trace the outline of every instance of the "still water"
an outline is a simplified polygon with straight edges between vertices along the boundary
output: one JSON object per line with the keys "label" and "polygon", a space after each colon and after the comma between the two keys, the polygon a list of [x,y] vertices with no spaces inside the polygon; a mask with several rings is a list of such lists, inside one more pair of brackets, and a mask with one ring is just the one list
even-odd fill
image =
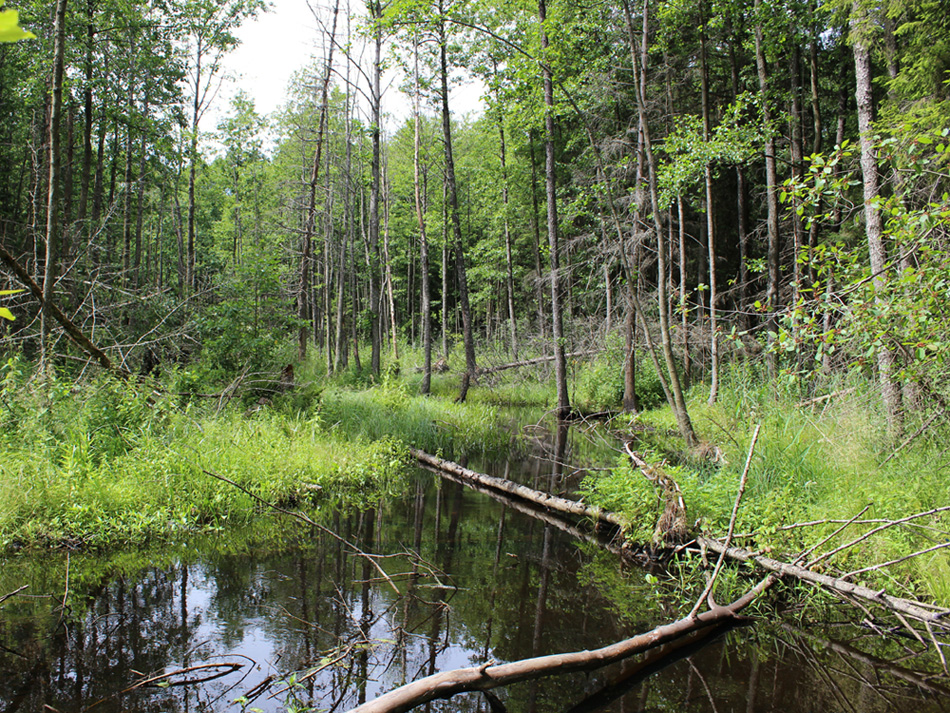
{"label": "still water", "polygon": [[[642,572],[625,570],[609,552],[485,496],[420,471],[406,495],[367,512],[337,513],[324,523],[348,542],[294,521],[264,518],[252,529],[232,530],[157,552],[129,553],[103,560],[81,555],[13,558],[2,563],[0,596],[25,584],[28,588],[0,604],[0,711],[321,711],[344,711],[400,684],[434,672],[493,660],[501,662],[550,653],[601,647],[675,617],[671,593]],[[946,679],[915,672],[916,662],[901,639],[883,644],[860,628],[797,622],[787,617],[738,629],[633,687],[616,684],[632,663],[591,674],[552,678],[495,691],[509,711],[816,711],[912,711],[916,713],[950,710]],[[469,693],[428,707],[438,711],[491,711],[487,699]],[[520,462],[523,479],[569,490],[568,476]],[[354,552],[355,548],[383,556],[371,560]]]}

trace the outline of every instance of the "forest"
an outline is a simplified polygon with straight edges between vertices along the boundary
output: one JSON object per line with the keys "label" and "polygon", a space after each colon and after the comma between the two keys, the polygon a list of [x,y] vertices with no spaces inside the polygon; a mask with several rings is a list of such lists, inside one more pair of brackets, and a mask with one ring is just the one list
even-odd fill
{"label": "forest", "polygon": [[[754,584],[719,569],[730,558],[765,567],[768,583],[791,576],[888,609],[946,674],[944,607],[950,606],[950,426],[950,13],[936,0],[601,0],[596,2],[459,0],[329,0],[310,4],[319,51],[301,59],[281,108],[264,116],[225,67],[241,27],[273,9],[265,0],[10,0],[0,12],[0,225],[0,546],[4,556],[41,551],[122,551],[251,522],[264,506],[371,511],[382,499],[408,494],[410,463],[471,477],[451,460],[508,458],[529,448],[531,424],[547,424],[557,474],[580,446],[561,432],[568,424],[614,443],[575,488],[595,519],[608,510],[639,557],[695,546],[723,554],[711,577],[692,563],[677,589],[701,603],[718,583],[736,603]],[[482,109],[464,114],[455,103],[480,91]],[[0,577],[0,606],[20,583]]]}

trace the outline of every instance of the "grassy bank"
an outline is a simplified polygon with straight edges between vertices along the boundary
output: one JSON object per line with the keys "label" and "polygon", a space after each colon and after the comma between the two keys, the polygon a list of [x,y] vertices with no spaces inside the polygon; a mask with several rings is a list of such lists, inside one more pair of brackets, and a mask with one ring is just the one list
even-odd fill
{"label": "grassy bank", "polygon": [[[738,517],[736,544],[789,559],[830,537],[817,551],[828,551],[890,521],[950,504],[950,482],[944,436],[939,430],[926,432],[895,454],[898,445],[887,441],[880,398],[873,384],[860,377],[831,386],[824,392],[838,394],[815,402],[793,385],[783,390],[768,385],[747,368],[736,368],[725,378],[718,402],[710,407],[702,388],[694,389],[689,404],[691,417],[707,448],[702,455],[684,451],[668,408],[643,413],[629,431],[637,433],[638,445],[653,461],[668,460],[666,468],[683,490],[690,522],[715,535],[725,534],[755,424],[762,424]],[[830,573],[841,574],[895,560],[948,540],[950,517],[945,513],[905,525],[886,529],[833,557],[822,566]],[[855,580],[896,593],[912,593],[950,606],[950,556],[945,548],[874,571],[857,574]],[[632,538],[649,542],[657,516],[657,493],[649,482],[623,461],[609,476],[589,479],[590,497],[604,507],[623,511],[639,525]],[[704,459],[713,444],[723,451],[720,463]],[[858,521],[833,535],[845,522],[856,517]],[[908,422],[908,434],[918,427]]]}
{"label": "grassy bank", "polygon": [[303,380],[297,389],[249,407],[238,398],[223,408],[218,400],[155,392],[141,384],[122,382],[105,375],[80,379],[49,376],[40,381],[27,363],[11,358],[2,368],[2,400],[0,404],[0,546],[7,550],[30,546],[113,547],[179,538],[186,534],[247,522],[265,508],[257,500],[208,474],[226,476],[266,502],[307,506],[366,506],[389,492],[398,491],[409,468],[408,445],[449,453],[460,447],[481,453],[507,449],[510,439],[491,405],[460,406],[441,400],[412,396],[407,386],[397,381],[370,389],[355,390]]}

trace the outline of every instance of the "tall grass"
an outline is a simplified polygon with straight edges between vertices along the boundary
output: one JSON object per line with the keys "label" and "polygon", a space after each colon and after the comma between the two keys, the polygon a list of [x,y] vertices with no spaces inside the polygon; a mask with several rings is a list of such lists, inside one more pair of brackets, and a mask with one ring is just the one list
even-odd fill
{"label": "tall grass", "polygon": [[[767,383],[740,364],[724,375],[718,402],[710,407],[701,388],[692,391],[689,406],[692,420],[704,440],[721,448],[723,460],[716,464],[684,451],[680,439],[671,432],[675,424],[667,408],[644,414],[637,420],[648,428],[640,433],[640,447],[655,459],[668,458],[668,468],[684,492],[690,519],[699,519],[701,528],[714,533],[725,532],[755,424],[762,426],[751,464],[736,531],[753,535],[738,542],[754,549],[764,549],[792,558],[830,535],[845,521],[866,510],[860,520],[892,520],[950,504],[950,478],[946,477],[950,460],[940,437],[918,440],[886,463],[895,446],[887,441],[879,397],[874,383],[857,374],[831,388],[839,396],[810,404],[793,384],[785,390]],[[890,528],[835,556],[826,566],[833,572],[843,573],[897,558],[947,540],[950,518],[945,515],[920,521],[930,530],[912,526]],[[900,592],[909,590],[950,605],[950,567],[946,553],[938,553],[862,575],[858,579]],[[590,479],[591,497],[607,507],[621,507],[633,518],[647,521],[637,535],[649,537],[656,513],[656,493],[650,484],[623,462],[610,477]],[[857,537],[879,523],[853,524],[821,546],[824,551]],[[787,529],[791,525],[807,522],[819,524]]]}
{"label": "tall grass", "polygon": [[319,418],[267,409],[248,414],[234,408],[219,414],[190,405],[178,410],[170,399],[149,395],[148,390],[104,376],[78,384],[53,378],[43,383],[29,380],[28,371],[14,361],[4,368],[0,422],[0,544],[7,548],[33,544],[111,546],[179,536],[184,532],[213,529],[229,523],[249,521],[262,507],[258,501],[207,473],[216,473],[231,479],[265,501],[281,503],[368,502],[397,486],[406,469],[405,449],[390,438],[369,439],[351,438],[322,428]]}

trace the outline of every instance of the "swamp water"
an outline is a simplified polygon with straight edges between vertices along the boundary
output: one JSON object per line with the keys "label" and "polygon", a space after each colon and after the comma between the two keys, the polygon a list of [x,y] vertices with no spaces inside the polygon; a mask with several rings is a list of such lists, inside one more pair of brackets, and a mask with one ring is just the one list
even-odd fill
{"label": "swamp water", "polygon": [[[10,558],[2,563],[0,595],[27,584],[28,588],[0,604],[0,712],[27,711],[344,711],[400,684],[445,669],[604,646],[676,617],[673,609],[645,572],[624,570],[613,555],[479,493],[420,471],[408,494],[364,513],[338,513],[324,524],[364,551],[385,555],[376,566],[327,533],[288,519],[264,517],[254,530],[227,531],[161,551],[131,553],[102,560],[84,555]],[[950,710],[948,682],[912,672],[914,661],[894,663],[905,651],[899,643],[881,644],[860,629],[772,624],[764,621],[732,632],[640,683],[625,687],[621,681],[636,661],[592,673],[549,678],[494,691],[511,711],[786,711],[927,712]],[[482,695],[467,694],[430,704],[428,711],[490,711]],[[548,479],[538,466],[522,463],[482,470],[519,471],[526,482]]]}

